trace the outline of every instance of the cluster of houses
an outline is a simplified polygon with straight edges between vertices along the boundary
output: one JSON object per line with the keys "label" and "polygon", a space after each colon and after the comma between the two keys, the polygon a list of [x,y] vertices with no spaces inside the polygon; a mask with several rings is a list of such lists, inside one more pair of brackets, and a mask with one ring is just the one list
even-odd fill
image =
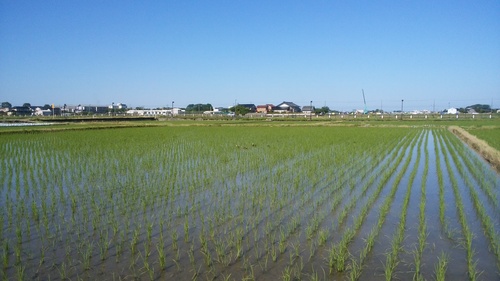
{"label": "cluster of houses", "polygon": [[111,105],[107,106],[82,105],[70,106],[65,105],[61,106],[48,105],[40,106],[33,106],[29,104],[25,104],[22,106],[18,106],[4,107],[0,108],[0,115],[15,116],[54,116],[52,115],[61,116],[68,115],[91,114],[108,114],[116,112],[124,112],[127,108],[127,104],[118,103],[116,104],[112,103]]}
{"label": "cluster of houses", "polygon": [[[126,104],[118,103],[105,106],[99,105],[80,105],[73,106],[64,104],[63,106],[46,105],[42,106],[32,106],[26,102],[23,106],[10,106],[10,103],[4,102],[0,108],[0,115],[29,116],[39,116],[92,115],[110,115],[123,114],[138,116],[165,116],[183,114],[187,111],[182,108],[174,108],[172,102],[172,108],[154,109],[129,109]],[[252,104],[238,104],[231,108],[213,108],[202,113],[207,114],[233,114],[238,107],[243,107],[247,113],[262,114],[296,114],[311,115],[316,111],[315,107],[311,105],[303,106],[302,107],[293,102],[283,101],[277,105],[269,104],[258,105]],[[455,108],[451,108],[438,113],[445,114],[457,114],[460,112]],[[352,111],[352,114],[364,114],[368,113],[377,114],[382,114],[382,111],[368,112],[365,110]],[[416,115],[421,114],[432,114],[427,110],[421,111],[412,111],[407,113]],[[473,109],[467,108],[469,114],[477,114]],[[401,111],[394,111],[393,114],[401,114]],[[201,112],[193,112],[199,114]]]}
{"label": "cluster of houses", "polygon": [[[263,105],[247,104],[238,104],[233,107],[242,107],[246,108],[249,113],[261,113],[259,114],[277,113],[282,114],[299,113],[308,115],[314,112],[315,109],[314,106],[304,106],[302,107],[292,102],[284,101],[278,105],[268,104]],[[130,109],[125,112],[129,115],[142,116],[161,116],[176,115],[185,113],[185,110],[180,108],[173,108],[169,109]],[[203,114],[232,114],[230,108],[214,108],[208,111],[204,111]]]}
{"label": "cluster of houses", "polygon": [[255,106],[254,104],[238,104],[246,108],[251,112],[268,114],[266,113],[296,113],[311,114],[315,109],[313,105],[305,106],[301,107],[293,102],[283,101],[283,102],[275,106],[272,104],[259,105]]}

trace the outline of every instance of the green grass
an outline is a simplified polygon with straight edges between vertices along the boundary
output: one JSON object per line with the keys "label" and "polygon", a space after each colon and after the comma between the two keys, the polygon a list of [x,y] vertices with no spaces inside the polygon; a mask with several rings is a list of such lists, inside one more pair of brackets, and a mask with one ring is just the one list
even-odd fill
{"label": "green grass", "polygon": [[473,127],[468,129],[467,131],[471,134],[476,136],[481,139],[485,140],[489,145],[499,151],[500,151],[500,127],[496,126],[494,127],[489,127],[477,128]]}

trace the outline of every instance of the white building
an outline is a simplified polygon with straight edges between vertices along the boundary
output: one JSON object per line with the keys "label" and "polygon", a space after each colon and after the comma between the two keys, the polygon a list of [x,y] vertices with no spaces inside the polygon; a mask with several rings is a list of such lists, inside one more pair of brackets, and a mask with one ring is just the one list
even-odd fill
{"label": "white building", "polygon": [[451,109],[447,109],[447,114],[457,114],[458,112],[459,111],[455,108],[449,108]]}

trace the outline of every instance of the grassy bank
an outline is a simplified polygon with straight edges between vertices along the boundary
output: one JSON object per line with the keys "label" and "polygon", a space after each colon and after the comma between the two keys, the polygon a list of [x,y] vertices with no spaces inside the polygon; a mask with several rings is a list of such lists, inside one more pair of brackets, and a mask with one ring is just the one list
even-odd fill
{"label": "grassy bank", "polygon": [[[485,141],[471,134],[464,129],[456,126],[450,126],[449,129],[452,132],[466,143],[472,148],[476,151],[487,161],[500,173],[500,153],[498,150],[491,146]],[[483,136],[488,136],[488,138],[494,138],[492,135],[492,131],[488,131],[488,133],[482,133]]]}

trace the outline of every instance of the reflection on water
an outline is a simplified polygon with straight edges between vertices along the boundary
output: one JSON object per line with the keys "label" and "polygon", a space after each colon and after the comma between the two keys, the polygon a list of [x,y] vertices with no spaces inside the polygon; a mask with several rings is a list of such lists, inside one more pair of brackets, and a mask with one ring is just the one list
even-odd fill
{"label": "reflection on water", "polygon": [[30,123],[26,122],[22,123],[4,123],[0,122],[0,127],[12,127],[29,126],[39,126],[52,125],[55,123]]}

